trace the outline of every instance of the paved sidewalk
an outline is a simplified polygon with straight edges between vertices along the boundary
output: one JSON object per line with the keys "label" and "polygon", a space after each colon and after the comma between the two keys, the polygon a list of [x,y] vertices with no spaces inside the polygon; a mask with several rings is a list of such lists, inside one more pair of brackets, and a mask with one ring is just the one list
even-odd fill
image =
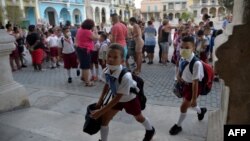
{"label": "paved sidewalk", "polygon": [[[84,121],[84,114],[85,114],[87,105],[97,101],[95,100],[97,99],[84,96],[80,96],[63,92],[59,92],[50,90],[28,88],[29,96],[31,104],[31,108],[24,109],[2,114],[0,116],[0,141],[97,141],[100,137],[99,133],[92,136],[82,132],[82,128]],[[172,125],[177,121],[179,114],[179,108],[173,107],[152,105],[148,103],[146,110],[142,112],[148,117],[156,129],[156,134],[153,141],[204,141],[207,133],[207,114],[203,121],[198,121],[196,112],[190,110],[188,113],[187,118],[183,124],[183,130],[178,136],[170,136],[168,132]],[[143,126],[137,123],[132,116],[127,115],[123,110],[111,121],[110,128],[110,141],[141,141],[145,132]]]}

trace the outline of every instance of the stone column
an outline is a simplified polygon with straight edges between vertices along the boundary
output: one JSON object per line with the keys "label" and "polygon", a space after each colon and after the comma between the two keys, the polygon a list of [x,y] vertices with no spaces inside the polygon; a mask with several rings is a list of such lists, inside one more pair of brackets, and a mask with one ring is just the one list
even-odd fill
{"label": "stone column", "polygon": [[15,81],[14,82],[13,78],[9,62],[9,55],[14,48],[15,48],[14,43],[15,39],[11,36],[4,30],[0,30],[0,73],[0,113],[13,110],[24,107],[28,107],[30,105],[27,93],[24,87]]}
{"label": "stone column", "polygon": [[250,73],[250,68],[249,64],[250,60],[250,48],[249,50],[250,42],[249,38],[250,26],[250,22],[249,18],[250,14],[249,8],[250,4],[250,0],[235,0],[234,3],[233,23],[228,25],[226,29],[222,35],[218,36],[215,40],[214,56],[215,64],[215,68],[220,77],[224,80],[223,87],[223,91],[219,94],[221,94],[221,106],[219,110],[214,111],[210,112],[208,120],[208,128],[207,141],[222,141],[224,133],[223,130],[223,126],[226,124],[250,124],[250,89],[249,84],[250,78],[249,71]]}
{"label": "stone column", "polygon": [[20,10],[22,11],[22,15],[24,19],[25,17],[25,12],[23,0],[20,0],[20,6],[19,4]]}

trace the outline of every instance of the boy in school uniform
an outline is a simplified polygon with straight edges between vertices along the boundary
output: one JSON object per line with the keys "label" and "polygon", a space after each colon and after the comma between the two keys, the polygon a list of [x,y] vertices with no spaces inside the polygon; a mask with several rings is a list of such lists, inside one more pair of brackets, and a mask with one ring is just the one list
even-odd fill
{"label": "boy in school uniform", "polygon": [[100,66],[101,64],[102,69],[106,68],[106,53],[107,55],[108,44],[109,44],[107,40],[107,35],[104,33],[102,33],[99,38],[100,47],[98,53],[98,59]]}
{"label": "boy in school uniform", "polygon": [[149,121],[148,118],[144,117],[141,112],[141,108],[139,98],[134,94],[129,92],[131,87],[137,88],[136,82],[132,78],[131,72],[128,72],[123,76],[120,85],[118,79],[121,72],[123,68],[122,64],[124,63],[124,50],[122,46],[118,44],[111,44],[107,53],[107,69],[105,69],[102,77],[105,81],[105,85],[103,89],[102,93],[96,106],[100,108],[103,102],[104,97],[110,88],[111,92],[112,92],[113,96],[112,100],[105,106],[100,109],[93,112],[91,116],[95,119],[101,118],[102,122],[100,131],[101,135],[101,141],[108,141],[109,123],[114,116],[121,110],[124,109],[128,114],[133,115],[135,119],[145,127],[146,131],[145,137],[144,137],[143,141],[150,141],[153,137],[155,133],[155,129],[154,128]]}
{"label": "boy in school uniform", "polygon": [[78,67],[77,58],[75,50],[73,41],[71,35],[70,29],[69,28],[65,26],[64,28],[63,26],[63,35],[65,36],[61,37],[61,38],[59,42],[59,47],[61,47],[62,51],[62,55],[64,64],[64,68],[67,70],[68,78],[68,83],[72,83],[71,69],[73,68],[77,68]]}
{"label": "boy in school uniform", "polygon": [[[178,81],[183,82],[184,82],[183,95],[183,100],[182,104],[180,108],[180,115],[177,123],[171,128],[169,132],[171,135],[175,135],[182,131],[182,123],[186,117],[186,113],[188,108],[190,107],[196,111],[197,111],[198,120],[201,121],[204,117],[204,116],[207,111],[208,110],[204,107],[205,108],[200,108],[197,104],[197,99],[199,95],[201,88],[198,83],[202,80],[204,76],[204,72],[202,63],[200,61],[196,61],[194,64],[193,69],[193,73],[191,73],[189,68],[189,64],[191,61],[195,56],[194,52],[193,54],[195,44],[194,42],[194,38],[190,36],[189,36],[182,38],[182,43],[180,53],[181,56],[184,61],[187,61],[188,64],[183,68],[182,76],[178,75],[177,77]],[[181,68],[179,66],[178,70],[180,71]]]}

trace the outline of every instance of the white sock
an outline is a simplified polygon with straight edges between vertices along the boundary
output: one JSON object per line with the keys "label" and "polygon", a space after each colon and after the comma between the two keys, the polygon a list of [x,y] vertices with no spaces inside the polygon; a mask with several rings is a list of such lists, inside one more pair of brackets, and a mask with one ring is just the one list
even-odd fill
{"label": "white sock", "polygon": [[96,72],[96,75],[94,76],[98,77],[99,75],[99,68],[95,68]]}
{"label": "white sock", "polygon": [[101,126],[100,132],[101,136],[101,141],[108,141],[108,139],[109,127],[107,126]]}
{"label": "white sock", "polygon": [[68,78],[69,77],[71,77],[71,69],[67,69]]}
{"label": "white sock", "polygon": [[92,69],[91,70],[91,75],[94,76],[95,76],[94,72],[94,68]]}
{"label": "white sock", "polygon": [[179,117],[179,119],[177,123],[177,124],[180,128],[182,123],[186,117],[186,113],[181,113]]}
{"label": "white sock", "polygon": [[56,63],[54,61],[53,63],[53,67],[56,67]]}
{"label": "white sock", "polygon": [[149,121],[147,117],[146,117],[144,122],[142,124],[145,128],[147,130],[152,130],[153,129],[152,126]]}
{"label": "white sock", "polygon": [[199,114],[201,113],[201,108],[197,105],[198,106],[191,108]]}

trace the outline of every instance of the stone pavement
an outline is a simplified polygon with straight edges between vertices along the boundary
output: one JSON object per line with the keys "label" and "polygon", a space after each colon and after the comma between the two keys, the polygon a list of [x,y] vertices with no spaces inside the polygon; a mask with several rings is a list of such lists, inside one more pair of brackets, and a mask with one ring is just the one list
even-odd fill
{"label": "stone pavement", "polygon": [[[73,83],[68,85],[67,81],[67,77],[66,70],[63,69],[63,67],[52,70],[48,69],[42,72],[34,72],[32,67],[30,67],[14,73],[14,79],[27,87],[32,88],[43,88],[57,90],[78,95],[81,95],[93,97],[98,97],[102,89],[103,83],[101,82],[97,82],[95,87],[85,87],[83,82],[81,82],[80,78],[76,76],[76,71],[73,71]],[[177,107],[181,104],[182,99],[177,98],[172,92],[173,85],[174,83],[175,69],[174,65],[169,63],[167,66],[163,66],[158,63],[158,56],[155,60],[153,65],[143,64],[142,69],[141,77],[145,80],[145,93],[148,98],[149,102],[150,103],[158,105],[171,106]],[[220,102],[221,84],[216,82],[215,82],[212,90],[210,94],[206,96],[200,96],[199,103],[201,106],[205,106],[212,109],[220,107]],[[172,46],[169,51],[172,52],[173,48]],[[158,52],[158,47],[156,47],[156,52]]]}
{"label": "stone pavement", "polygon": [[[98,141],[99,135],[90,136],[82,132],[82,126],[84,122],[84,116],[87,105],[97,101],[97,97],[99,97],[103,84],[102,82],[97,82],[95,87],[85,87],[83,82],[74,74],[72,84],[68,84],[66,72],[62,67],[52,70],[48,69],[41,72],[34,72],[31,66],[20,71],[14,72],[14,79],[25,86],[29,95],[31,108],[5,113],[0,115],[0,141]],[[152,65],[143,64],[143,69],[141,75],[145,82],[145,93],[148,99],[147,109],[143,113],[151,120],[157,131],[157,133],[153,141],[204,141],[207,135],[207,114],[202,122],[197,121],[197,114],[193,111],[189,109],[187,118],[183,124],[183,132],[176,136],[170,136],[168,133],[170,127],[178,120],[179,114],[179,106],[181,102],[172,92],[175,70],[174,65],[170,64],[163,66],[157,63],[157,57]],[[140,141],[145,133],[144,129],[130,116],[123,111],[118,114],[111,123],[110,128],[110,141]],[[215,83],[212,92],[208,95],[199,97],[199,105],[208,107],[209,111],[216,109],[220,107],[220,94],[221,88],[220,83]]]}

